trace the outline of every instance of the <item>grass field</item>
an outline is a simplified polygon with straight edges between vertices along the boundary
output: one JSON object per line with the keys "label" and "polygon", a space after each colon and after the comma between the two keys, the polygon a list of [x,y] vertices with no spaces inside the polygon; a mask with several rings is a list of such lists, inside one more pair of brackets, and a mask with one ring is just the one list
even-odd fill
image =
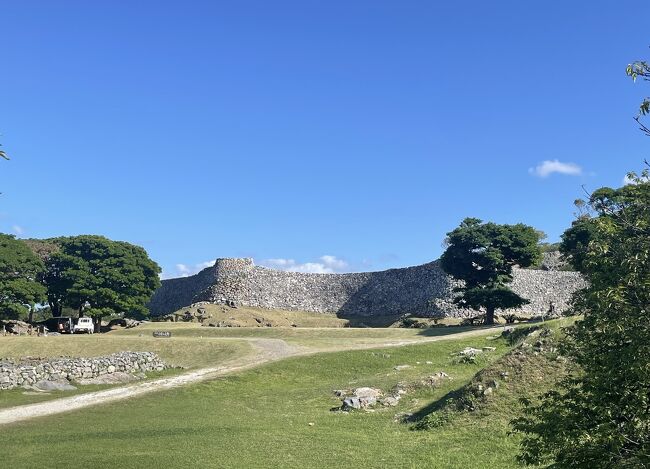
{"label": "grass field", "polygon": [[[464,330],[460,328],[397,329],[208,328],[188,323],[154,324],[95,337],[68,337],[69,342],[77,341],[79,354],[88,348],[101,354],[125,346],[158,347],[160,355],[178,353],[191,367],[229,358],[236,353],[247,353],[245,340],[276,338],[314,350],[328,350],[344,344],[366,346],[382,341],[440,340],[399,347],[321,353],[290,358],[217,379],[110,404],[3,426],[0,459],[6,467],[105,467],[134,468],[147,467],[300,468],[349,467],[515,468],[518,438],[509,435],[509,420],[518,412],[518,394],[544,391],[551,367],[535,369],[529,380],[504,385],[489,405],[474,413],[458,412],[450,423],[426,430],[416,430],[416,424],[403,422],[403,413],[425,416],[477,377],[477,372],[499,366],[512,345],[500,337],[498,328],[479,336],[460,338],[448,334]],[[332,390],[368,386],[388,390],[399,382],[415,382],[440,370],[453,377],[436,388],[420,388],[406,394],[397,407],[380,407],[372,412],[336,412],[329,409],[341,404]],[[0,355],[33,351],[36,343],[40,354],[61,350],[55,346],[29,338],[9,338],[22,340],[0,340]],[[454,354],[466,347],[497,347],[476,363],[460,363]],[[152,329],[171,329],[173,339],[151,339]],[[411,367],[397,372],[395,366],[407,364]],[[202,351],[212,356],[192,357]],[[70,451],[79,446],[85,451]]]}
{"label": "grass field", "polygon": [[[5,358],[70,356],[68,357],[92,357],[106,355],[121,351],[150,351],[155,352],[174,368],[159,372],[147,372],[147,379],[154,379],[179,373],[183,370],[210,366],[249,355],[253,350],[248,341],[232,339],[226,340],[195,339],[188,337],[176,337],[172,339],[155,339],[149,330],[148,334],[140,333],[128,336],[117,336],[113,333],[88,335],[68,335],[41,337],[29,336],[13,336],[0,337],[0,357]],[[39,394],[31,393],[25,394],[25,389],[14,389],[0,392],[0,408],[33,403],[109,388],[112,385],[85,385],[71,391],[55,391]]]}
{"label": "grass field", "polygon": [[282,327],[231,327],[207,327],[194,323],[149,323],[132,329],[119,330],[109,333],[113,336],[128,337],[141,336],[150,336],[154,330],[161,330],[170,331],[173,337],[182,338],[250,339],[255,338],[270,338],[281,339],[291,344],[301,345],[315,349],[329,344],[334,347],[354,343],[359,345],[365,343],[369,344],[394,340],[416,340],[428,337],[444,336],[477,329],[468,327],[446,327],[423,329],[385,328],[340,328],[324,327],[304,328]]}
{"label": "grass field", "polygon": [[0,358],[16,358],[28,356],[39,357],[55,357],[59,356],[82,357],[102,356],[121,351],[146,351],[155,352],[170,365],[187,368],[210,366],[236,356],[240,356],[250,351],[250,345],[244,340],[202,340],[198,337],[175,337],[171,339],[153,339],[151,331],[137,332],[129,335],[118,335],[114,333],[86,335],[68,335],[41,337],[29,336],[0,337]]}
{"label": "grass field", "polygon": [[[497,350],[489,354],[489,361],[497,359],[509,349],[505,341],[478,337],[460,340],[450,340],[395,348],[328,353],[292,358],[226,378],[83,411],[44,418],[4,427],[0,459],[10,467],[153,467],[343,467],[514,467],[516,440],[507,436],[507,419],[475,419],[468,416],[457,419],[453,427],[429,431],[413,431],[411,425],[396,421],[396,413],[415,412],[469,381],[482,365],[456,363],[452,354],[467,346],[496,346]],[[411,381],[443,369],[454,378],[437,389],[421,390],[403,399],[398,407],[349,414],[329,410],[340,402],[331,395],[334,389],[373,385],[387,390],[399,381]],[[71,456],[67,445],[60,445],[60,441],[70,441],[89,449]],[[397,372],[393,367],[410,363],[411,368]]]}

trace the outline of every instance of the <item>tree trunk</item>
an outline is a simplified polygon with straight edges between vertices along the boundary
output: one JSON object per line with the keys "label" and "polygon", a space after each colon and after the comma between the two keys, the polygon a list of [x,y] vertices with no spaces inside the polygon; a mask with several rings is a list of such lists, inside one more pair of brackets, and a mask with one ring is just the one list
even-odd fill
{"label": "tree trunk", "polygon": [[57,302],[49,302],[50,307],[50,311],[53,317],[60,317],[62,313],[62,305]]}
{"label": "tree trunk", "polygon": [[486,309],[485,324],[488,325],[493,325],[494,323],[494,319],[495,307],[493,306],[487,306]]}

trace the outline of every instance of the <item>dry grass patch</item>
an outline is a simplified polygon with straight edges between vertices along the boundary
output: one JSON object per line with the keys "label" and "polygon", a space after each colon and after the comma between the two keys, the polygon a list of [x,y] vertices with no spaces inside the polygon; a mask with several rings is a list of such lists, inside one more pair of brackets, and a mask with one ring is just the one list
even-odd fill
{"label": "dry grass patch", "polygon": [[235,357],[245,355],[251,352],[251,346],[244,341],[230,340],[219,340],[196,337],[153,338],[150,330],[130,335],[118,335],[114,333],[87,335],[67,335],[42,337],[28,336],[14,336],[0,337],[0,358],[43,357],[57,357],[61,356],[78,357],[91,357],[107,355],[122,351],[144,351],[155,352],[170,365],[186,368],[213,366]]}

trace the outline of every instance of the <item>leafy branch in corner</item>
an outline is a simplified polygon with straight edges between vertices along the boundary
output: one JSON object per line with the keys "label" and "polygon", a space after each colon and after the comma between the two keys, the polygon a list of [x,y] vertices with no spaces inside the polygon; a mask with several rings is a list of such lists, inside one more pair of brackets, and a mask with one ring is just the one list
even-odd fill
{"label": "leafy branch in corner", "polygon": [[[635,82],[640,76],[643,80],[650,81],[650,63],[643,61],[637,61],[627,65],[626,74]],[[634,119],[639,124],[640,128],[646,135],[650,136],[650,128],[641,122],[641,118],[650,114],[650,97],[646,97],[642,102],[639,108],[639,113]]]}

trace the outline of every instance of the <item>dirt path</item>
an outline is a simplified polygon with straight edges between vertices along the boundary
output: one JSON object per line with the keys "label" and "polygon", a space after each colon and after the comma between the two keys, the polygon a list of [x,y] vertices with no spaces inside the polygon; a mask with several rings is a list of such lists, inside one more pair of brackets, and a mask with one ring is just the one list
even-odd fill
{"label": "dirt path", "polygon": [[0,426],[37,417],[57,414],[134,397],[157,391],[168,389],[217,378],[229,374],[249,369],[267,363],[294,356],[308,355],[321,352],[329,352],[349,350],[392,347],[486,335],[495,329],[482,329],[477,330],[442,336],[397,340],[388,340],[384,342],[357,344],[351,342],[335,349],[329,348],[320,350],[290,345],[281,339],[269,339],[253,338],[247,339],[254,347],[255,353],[236,360],[227,362],[219,366],[199,369],[171,377],[157,379],[140,383],[51,400],[39,403],[0,409]]}

